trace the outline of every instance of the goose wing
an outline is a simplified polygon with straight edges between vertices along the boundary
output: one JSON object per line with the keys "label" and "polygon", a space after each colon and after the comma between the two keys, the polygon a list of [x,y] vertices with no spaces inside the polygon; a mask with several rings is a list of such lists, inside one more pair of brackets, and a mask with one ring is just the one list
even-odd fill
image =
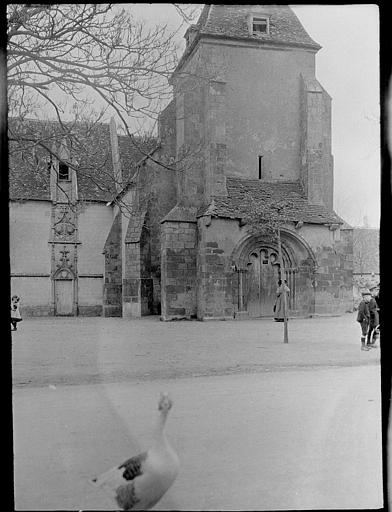
{"label": "goose wing", "polygon": [[118,469],[124,469],[122,475],[124,479],[128,481],[133,480],[137,476],[143,474],[143,463],[147,457],[147,451],[139,454],[128,459],[119,466],[118,465]]}
{"label": "goose wing", "polygon": [[115,493],[117,488],[121,485],[126,484],[135,479],[139,475],[143,474],[143,463],[147,456],[147,452],[143,452],[128,459],[118,466],[116,466],[108,470],[96,477],[91,479],[90,481],[94,486],[103,488],[111,493]]}

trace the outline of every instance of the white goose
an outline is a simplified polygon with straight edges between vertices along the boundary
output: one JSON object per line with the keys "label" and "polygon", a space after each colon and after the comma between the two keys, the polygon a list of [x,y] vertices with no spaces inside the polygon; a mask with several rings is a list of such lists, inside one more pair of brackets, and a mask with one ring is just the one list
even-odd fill
{"label": "white goose", "polygon": [[146,510],[152,508],[162,497],[174,482],[179,470],[179,458],[167,441],[164,430],[166,420],[173,403],[167,393],[162,393],[158,405],[159,415],[151,448],[147,451],[134,456],[117,466],[92,479],[92,483],[110,492],[119,506],[124,510]]}

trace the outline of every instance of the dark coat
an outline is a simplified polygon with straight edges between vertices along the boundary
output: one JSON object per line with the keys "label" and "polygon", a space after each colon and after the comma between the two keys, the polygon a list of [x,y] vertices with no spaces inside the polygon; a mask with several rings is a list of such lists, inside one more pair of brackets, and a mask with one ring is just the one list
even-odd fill
{"label": "dark coat", "polygon": [[370,321],[373,327],[379,325],[379,310],[377,302],[374,297],[372,298],[369,303]]}
{"label": "dark coat", "polygon": [[357,321],[361,323],[364,321],[370,322],[370,313],[369,304],[371,303],[368,303],[363,300],[359,304],[358,308]]}

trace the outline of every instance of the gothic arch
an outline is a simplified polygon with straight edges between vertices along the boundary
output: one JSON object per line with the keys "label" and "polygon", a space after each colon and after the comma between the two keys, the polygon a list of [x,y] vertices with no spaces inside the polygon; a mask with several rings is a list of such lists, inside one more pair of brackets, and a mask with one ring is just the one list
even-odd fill
{"label": "gothic arch", "polygon": [[[313,272],[317,267],[316,258],[311,248],[304,238],[292,230],[285,228],[281,228],[281,235],[282,254],[285,267],[290,268],[295,268],[305,264],[310,267]],[[247,261],[249,255],[254,248],[264,246],[278,251],[278,245],[276,241],[266,240],[262,234],[255,233],[249,234],[249,233],[239,241],[234,248],[232,254],[232,262],[238,269],[245,268]]]}
{"label": "gothic arch", "polygon": [[73,272],[70,268],[64,267],[57,269],[57,271],[53,274],[52,279],[55,280],[74,280],[75,276]]}
{"label": "gothic arch", "polygon": [[[248,233],[236,246],[232,253],[232,267],[238,274],[238,283],[237,304],[239,312],[246,312],[250,317],[273,316],[273,306],[275,301],[277,282],[280,276],[280,265],[278,259],[278,245],[277,241],[267,239],[260,233]],[[313,276],[316,265],[316,260],[313,252],[305,240],[294,231],[289,229],[281,229],[281,236],[282,256],[288,284],[291,290],[289,308],[293,314],[311,313],[314,306],[314,297]]]}

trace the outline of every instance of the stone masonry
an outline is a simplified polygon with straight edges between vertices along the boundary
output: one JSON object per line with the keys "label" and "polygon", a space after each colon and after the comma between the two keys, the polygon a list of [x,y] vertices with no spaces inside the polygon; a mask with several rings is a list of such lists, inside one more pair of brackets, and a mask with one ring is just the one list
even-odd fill
{"label": "stone masonry", "polygon": [[105,260],[104,284],[103,305],[103,316],[122,316],[122,265],[121,242],[121,213],[119,212],[116,216],[105,244],[104,250]]}
{"label": "stone masonry", "polygon": [[196,222],[176,222],[164,221],[162,224],[162,241],[161,258],[162,272],[161,276],[162,282],[162,286],[165,290],[165,294],[162,295],[162,309],[161,316],[163,320],[189,318],[196,317],[197,310],[196,297],[196,269],[197,245]]}

